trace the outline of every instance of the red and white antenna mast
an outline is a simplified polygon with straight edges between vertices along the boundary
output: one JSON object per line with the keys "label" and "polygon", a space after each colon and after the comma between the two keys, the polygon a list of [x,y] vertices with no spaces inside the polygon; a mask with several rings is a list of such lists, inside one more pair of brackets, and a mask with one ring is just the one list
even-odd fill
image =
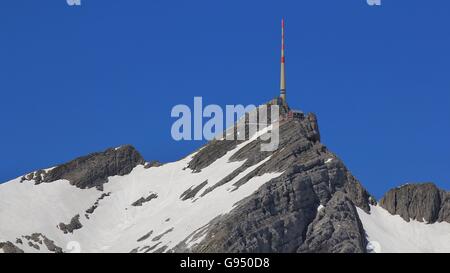
{"label": "red and white antenna mast", "polygon": [[281,55],[281,70],[280,89],[280,98],[282,99],[283,103],[286,103],[286,88],[285,69],[285,22],[283,17],[281,25],[282,31]]}

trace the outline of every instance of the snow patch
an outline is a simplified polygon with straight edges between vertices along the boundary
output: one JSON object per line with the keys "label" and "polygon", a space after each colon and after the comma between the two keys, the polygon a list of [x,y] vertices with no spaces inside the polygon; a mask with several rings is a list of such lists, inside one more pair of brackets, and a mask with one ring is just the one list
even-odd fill
{"label": "snow patch", "polygon": [[414,253],[432,253],[441,252],[446,253],[450,252],[450,223],[445,222],[428,224],[413,220],[407,222],[398,215],[392,215],[380,206],[371,206],[370,215],[359,208],[357,208],[359,216],[362,222],[363,226],[371,245],[378,245],[376,252],[393,253],[403,252]]}
{"label": "snow patch", "polygon": [[51,167],[43,170],[46,172],[47,173],[52,170],[56,168],[57,166],[53,167]]}

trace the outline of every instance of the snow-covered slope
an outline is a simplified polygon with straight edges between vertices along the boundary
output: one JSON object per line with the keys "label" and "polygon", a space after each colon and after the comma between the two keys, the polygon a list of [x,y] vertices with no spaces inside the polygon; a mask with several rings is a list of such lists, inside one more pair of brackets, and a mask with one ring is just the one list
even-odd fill
{"label": "snow-covered slope", "polygon": [[374,252],[393,253],[417,252],[415,253],[439,252],[450,253],[450,223],[444,222],[429,224],[413,220],[406,222],[403,218],[398,215],[393,215],[380,206],[371,206],[371,210],[369,214],[358,208],[358,213],[369,240]]}
{"label": "snow-covered slope", "polygon": [[[230,157],[251,142],[254,138],[240,144],[200,172],[194,172],[187,167],[195,153],[175,163],[169,163],[159,167],[146,168],[142,165],[138,165],[128,175],[110,177],[108,183],[103,185],[103,192],[94,188],[80,189],[63,180],[35,185],[30,181],[23,181],[19,178],[0,185],[0,241],[10,241],[26,252],[45,252],[49,251],[45,245],[28,240],[24,236],[40,233],[66,252],[73,247],[84,252],[168,251],[185,239],[188,246],[192,246],[201,236],[194,234],[216,217],[229,212],[237,202],[250,195],[266,182],[280,175],[280,173],[268,173],[254,177],[238,188],[231,185],[250,172],[267,161],[269,157],[246,169],[227,184],[217,187],[203,196],[203,192],[243,165],[245,161],[229,162]],[[57,224],[62,223],[69,223],[76,214],[83,228],[65,234]],[[201,189],[191,198],[182,198],[184,192],[196,187]],[[92,214],[85,213],[97,200],[97,206]],[[140,205],[131,205],[141,198],[145,200]],[[145,201],[148,196],[153,196],[150,201]],[[23,243],[16,243],[18,238]]]}

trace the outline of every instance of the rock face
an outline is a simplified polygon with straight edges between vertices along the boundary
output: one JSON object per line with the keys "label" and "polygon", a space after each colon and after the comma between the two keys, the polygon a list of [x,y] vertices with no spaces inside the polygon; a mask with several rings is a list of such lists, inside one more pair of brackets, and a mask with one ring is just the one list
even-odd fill
{"label": "rock face", "polygon": [[[234,140],[214,140],[210,142],[199,151],[193,158],[189,164],[188,167],[195,172],[199,172],[203,168],[207,167],[216,160],[224,155],[229,151],[235,148],[239,144],[243,142],[238,134],[238,129],[236,125],[223,133],[228,134],[234,134]],[[249,156],[253,156],[252,160],[245,163],[249,165],[252,163],[257,162],[265,157],[269,153],[260,153],[260,142],[257,142],[247,148],[254,150],[254,153],[243,151],[240,154],[244,157]],[[314,114],[310,114],[307,118],[310,122],[303,124],[312,128],[305,128],[305,133],[310,134],[308,137],[320,140],[320,134],[319,136],[317,121]],[[248,112],[242,120],[244,122],[245,130],[245,139],[249,139],[249,115]],[[281,115],[285,115],[290,108],[286,105],[280,105],[279,111]],[[270,107],[268,107],[267,114],[267,122],[270,123]],[[243,160],[242,156],[236,155],[233,160]],[[258,131],[263,128],[258,126]],[[258,121],[261,119],[258,113]]]}
{"label": "rock face", "polygon": [[153,199],[157,198],[158,196],[158,195],[154,193],[150,193],[147,197],[142,197],[131,204],[131,206],[141,206],[145,203],[149,202]]}
{"label": "rock face", "polygon": [[180,197],[181,200],[185,201],[189,199],[194,199],[197,194],[208,182],[209,181],[204,181],[204,182],[197,186],[198,187],[192,188],[192,187],[185,191]]}
{"label": "rock face", "polygon": [[144,168],[148,169],[149,168],[162,166],[163,164],[160,162],[156,160],[151,160],[153,161],[147,162],[144,166]]}
{"label": "rock face", "polygon": [[1,250],[5,253],[24,253],[24,251],[16,246],[12,243],[8,241],[9,242],[0,242],[0,250]]}
{"label": "rock face", "polygon": [[138,151],[133,147],[128,145],[117,148],[112,148],[105,151],[78,158],[67,163],[61,165],[43,174],[41,173],[35,177],[39,177],[39,183],[43,182],[47,183],[62,179],[68,180],[73,185],[79,188],[89,188],[96,187],[102,190],[102,185],[108,181],[108,177],[118,175],[122,176],[130,173],[134,167],[141,164],[145,164],[145,161]]}
{"label": "rock face", "polygon": [[5,242],[0,242],[0,249],[5,253],[25,253],[22,249],[17,246],[25,244],[37,250],[43,249],[45,247],[48,251],[56,253],[63,253],[62,248],[57,246],[53,240],[51,240],[44,235],[40,233],[32,233],[34,234],[21,236],[21,238],[16,238],[16,245],[9,241]]}
{"label": "rock face", "polygon": [[298,252],[331,253],[362,253],[366,252],[366,248],[367,242],[362,224],[359,218],[355,207],[352,201],[342,192],[336,192],[331,200],[327,203],[326,207],[321,209],[312,223],[309,227],[307,232],[305,241],[298,250]]}
{"label": "rock face", "polygon": [[[28,241],[28,244],[38,249],[40,248],[39,245],[44,246],[50,251],[56,253],[63,253],[62,248],[55,245],[55,242],[51,240],[44,235],[40,233],[34,233],[30,235],[22,236],[22,237]],[[22,243],[21,238],[16,241]]]}
{"label": "rock face", "polygon": [[[238,187],[244,184],[252,177],[272,172],[284,172],[280,176],[263,185],[256,193],[240,202],[230,213],[210,223],[209,231],[205,239],[193,249],[193,252],[354,252],[365,252],[365,236],[354,205],[368,212],[373,199],[355,178],[350,173],[341,161],[324,146],[320,142],[317,120],[314,115],[310,114],[300,119],[289,120],[280,125],[280,146],[276,151],[269,153],[272,158],[236,182],[234,186]],[[250,143],[233,156],[232,160],[247,160],[242,168],[256,164],[266,157],[268,152],[260,152],[261,141],[257,140]],[[214,142],[210,147],[206,146],[203,150],[227,149],[227,146],[220,147]],[[238,170],[225,179],[219,186],[226,183],[238,175],[242,170]],[[321,204],[325,206],[324,214],[317,215],[317,209]],[[215,151],[210,154],[224,154],[224,151]],[[207,166],[207,162],[203,160],[201,166]],[[321,227],[325,227],[325,233],[321,232]]]}
{"label": "rock face", "polygon": [[111,193],[110,192],[108,193],[103,193],[95,202],[89,209],[85,210],[85,215],[88,219],[90,217],[86,214],[93,214],[96,209],[98,208],[99,202],[105,198],[110,196]]}
{"label": "rock face", "polygon": [[66,234],[69,233],[73,233],[74,230],[80,229],[83,227],[81,223],[80,222],[80,215],[75,215],[71,220],[69,224],[61,223],[58,225],[59,229],[63,231],[65,235]]}
{"label": "rock face", "polygon": [[411,219],[423,222],[432,223],[445,221],[450,223],[450,193],[437,188],[433,183],[424,183],[422,184],[409,184],[390,190],[380,201],[380,205],[392,214],[400,215],[404,220],[409,222]]}

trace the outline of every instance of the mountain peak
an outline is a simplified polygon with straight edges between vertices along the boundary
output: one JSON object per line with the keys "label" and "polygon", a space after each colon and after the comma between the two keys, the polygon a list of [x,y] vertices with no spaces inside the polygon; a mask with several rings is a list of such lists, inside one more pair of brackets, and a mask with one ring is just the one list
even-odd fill
{"label": "mountain peak", "polygon": [[445,221],[450,223],[450,193],[438,188],[434,183],[426,182],[428,183],[420,183],[408,184],[389,190],[380,201],[380,205],[392,214],[400,215],[405,221],[415,220],[422,222],[432,223]]}
{"label": "mountain peak", "polygon": [[137,150],[131,145],[124,145],[119,147],[106,149],[105,151],[92,153],[86,156],[80,157],[51,169],[47,170],[40,170],[26,176],[22,177],[22,181],[27,180],[34,180],[36,184],[45,183],[50,183],[59,180],[68,180],[70,184],[82,189],[95,187],[102,190],[102,185],[108,181],[108,177],[118,175],[122,176],[128,174],[138,165],[145,164],[145,160]]}
{"label": "mountain peak", "polygon": [[[397,245],[384,240],[386,233],[397,234],[399,224],[404,229],[413,230],[418,226],[407,226],[410,219],[432,223],[444,221],[450,222],[450,194],[429,183],[403,186],[388,192],[379,205],[347,168],[342,160],[321,143],[318,121],[315,114],[292,110],[286,103],[280,105],[279,126],[258,125],[258,131],[250,133],[247,127],[244,140],[217,139],[211,141],[191,155],[172,163],[147,162],[133,146],[126,145],[87,155],[50,169],[40,170],[0,186],[0,208],[6,213],[0,214],[0,234],[9,240],[0,243],[0,250],[7,252],[60,251],[73,238],[79,241],[85,251],[143,252],[369,252],[369,241],[375,239],[397,251]],[[262,147],[273,134],[278,129],[277,149],[265,151]],[[428,232],[427,225],[420,223],[428,241],[433,241],[438,246],[444,239]],[[409,248],[414,249],[427,243],[419,242]],[[235,126],[225,132],[238,134]],[[440,227],[445,235],[450,226]],[[21,199],[31,203],[21,207]],[[402,238],[401,242],[409,242],[409,238]],[[245,114],[245,125],[250,126]]]}

